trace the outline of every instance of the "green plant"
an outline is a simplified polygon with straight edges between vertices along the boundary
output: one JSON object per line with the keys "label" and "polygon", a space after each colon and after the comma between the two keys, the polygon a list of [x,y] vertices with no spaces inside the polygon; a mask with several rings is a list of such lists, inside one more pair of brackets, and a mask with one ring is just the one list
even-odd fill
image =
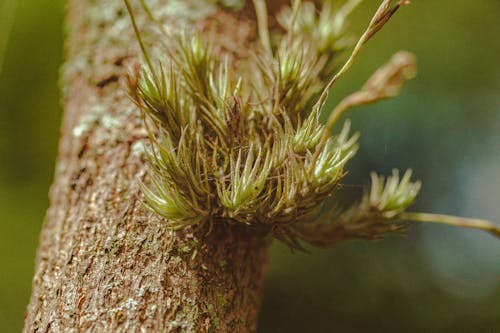
{"label": "green plant", "polygon": [[[346,163],[356,155],[358,134],[350,134],[350,122],[346,121],[340,134],[330,135],[333,127],[347,110],[397,95],[405,82],[416,74],[415,58],[411,53],[400,51],[370,77],[360,90],[344,98],[330,113],[325,124],[320,122],[329,90],[347,71],[363,47],[407,1],[383,0],[369,25],[343,64],[344,53],[353,45],[346,28],[347,16],[362,1],[352,0],[337,9],[327,0],[318,14],[313,3],[294,1],[292,7],[282,11],[278,18],[282,29],[269,33],[265,1],[255,0],[260,40],[253,45],[254,56],[246,61],[233,62],[229,56],[221,57],[200,34],[190,37],[185,33],[178,34],[164,33],[171,47],[167,58],[152,60],[142,39],[128,0],[125,1],[147,65],[139,73],[129,76],[130,95],[144,114],[151,141],[148,159],[151,171],[151,185],[142,185],[148,208],[165,218],[169,227],[173,229],[218,223],[238,223],[265,230],[293,248],[302,249],[301,240],[322,248],[349,239],[374,239],[405,228],[408,224],[402,221],[436,222],[487,230],[499,236],[499,228],[486,221],[430,214],[405,212],[418,194],[421,184],[410,180],[411,171],[406,171],[401,179],[397,171],[386,179],[373,174],[371,188],[360,201],[347,208],[323,209],[324,204],[337,189],[346,172]],[[151,18],[151,13],[142,3]]]}

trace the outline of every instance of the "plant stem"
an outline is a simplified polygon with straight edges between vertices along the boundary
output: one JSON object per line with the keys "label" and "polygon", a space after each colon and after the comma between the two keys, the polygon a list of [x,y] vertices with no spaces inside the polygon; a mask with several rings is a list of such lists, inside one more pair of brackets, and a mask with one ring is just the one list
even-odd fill
{"label": "plant stem", "polygon": [[124,0],[126,6],[130,16],[133,28],[140,46],[141,50],[153,77],[156,79],[156,75],[151,61],[141,36],[135,19],[135,16],[132,9],[129,1],[128,0]]}
{"label": "plant stem", "polygon": [[257,18],[259,36],[264,47],[271,55],[272,51],[269,33],[268,22],[268,15],[265,0],[253,0]]}
{"label": "plant stem", "polygon": [[169,35],[168,31],[167,31],[161,21],[159,20],[155,17],[154,16],[151,10],[144,0],[140,0],[141,5],[149,19],[157,25],[167,37]]}
{"label": "plant stem", "polygon": [[[325,88],[313,108],[315,113],[316,112],[320,113],[332,87],[338,80],[343,75],[350,69],[354,61],[364,46],[385,24],[399,8],[400,6],[409,4],[409,1],[400,1],[390,9],[389,7],[393,0],[384,0],[379,6],[370,23],[356,44],[350,56],[338,72],[334,75]],[[331,130],[342,114],[349,108],[349,104],[341,102],[333,111],[330,115],[328,119],[320,142],[317,146],[311,164],[311,170],[314,170],[316,162],[330,135]],[[351,4],[352,8],[358,5],[358,1]]]}
{"label": "plant stem", "polygon": [[[409,1],[400,1],[393,7],[389,9],[389,6],[393,0],[384,0],[378,8],[370,23],[356,44],[350,56],[343,66],[334,76],[329,82],[322,93],[315,106],[321,108],[325,101],[331,88],[340,77],[351,68],[354,60],[368,40],[372,38],[387,22],[392,16],[398,10],[400,6],[409,4]],[[355,2],[352,5],[353,8],[358,4]]]}
{"label": "plant stem", "polygon": [[295,22],[297,17],[298,12],[301,6],[302,2],[301,0],[294,0],[293,3],[292,11],[292,15],[288,32],[288,37],[287,35],[289,45],[292,46],[293,40]]}
{"label": "plant stem", "polygon": [[477,229],[489,232],[496,236],[496,237],[500,237],[500,226],[497,226],[490,222],[490,221],[479,219],[466,218],[448,215],[435,214],[425,213],[409,212],[407,213],[402,213],[400,217],[403,219],[426,223],[435,223],[446,224],[454,226],[461,227]]}

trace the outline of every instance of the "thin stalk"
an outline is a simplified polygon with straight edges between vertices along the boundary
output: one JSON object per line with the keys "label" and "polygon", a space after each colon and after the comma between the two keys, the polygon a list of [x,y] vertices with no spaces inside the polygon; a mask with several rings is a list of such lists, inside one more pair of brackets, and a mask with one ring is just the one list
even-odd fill
{"label": "thin stalk", "polygon": [[[325,88],[313,108],[316,112],[320,113],[332,87],[351,67],[354,61],[364,46],[387,22],[401,6],[409,4],[409,1],[400,1],[390,9],[389,7],[393,0],[384,0],[378,8],[370,23],[358,41],[349,57],[340,70],[334,75]],[[317,146],[313,157],[311,166],[313,171],[320,153],[329,138],[331,131],[336,122],[345,111],[349,108],[349,104],[341,102],[333,111],[330,115],[325,126],[322,138]],[[352,5],[353,7],[359,3],[353,2]]]}
{"label": "thin stalk", "polygon": [[144,43],[140,34],[132,8],[130,4],[129,0],[124,0],[126,6],[130,16],[133,28],[140,46],[142,52],[151,73],[157,82],[157,77],[154,70],[151,60],[147,51]]}
{"label": "thin stalk", "polygon": [[270,39],[268,23],[268,15],[265,0],[253,0],[257,18],[259,36],[264,47],[271,55],[272,51]]}
{"label": "thin stalk", "polygon": [[293,40],[294,31],[294,27],[297,15],[302,3],[302,1],[300,0],[295,0],[293,3],[292,15],[288,32],[288,37],[287,35],[289,45],[292,46]]}
{"label": "thin stalk", "polygon": [[388,10],[388,8],[392,0],[384,0],[379,7],[367,28],[356,44],[350,56],[339,71],[334,76],[329,82],[323,91],[315,106],[320,108],[325,102],[329,92],[334,84],[350,69],[355,59],[360,52],[362,48],[385,24],[399,8],[400,6],[409,4],[409,1],[399,1],[395,6]]}
{"label": "thin stalk", "polygon": [[169,34],[167,30],[165,28],[161,21],[154,17],[154,16],[151,10],[144,0],[140,0],[141,5],[146,13],[149,19],[156,24],[157,24],[164,34],[168,36]]}
{"label": "thin stalk", "polygon": [[455,216],[437,214],[423,213],[410,212],[406,213],[402,213],[400,216],[401,219],[411,220],[413,221],[427,223],[434,223],[445,224],[453,226],[468,228],[477,229],[489,232],[497,237],[500,237],[500,226],[495,225],[489,221],[481,219],[476,219],[459,217]]}
{"label": "thin stalk", "polygon": [[155,22],[157,21],[151,11],[149,7],[146,3],[145,0],[140,0],[141,5],[148,16],[149,19]]}

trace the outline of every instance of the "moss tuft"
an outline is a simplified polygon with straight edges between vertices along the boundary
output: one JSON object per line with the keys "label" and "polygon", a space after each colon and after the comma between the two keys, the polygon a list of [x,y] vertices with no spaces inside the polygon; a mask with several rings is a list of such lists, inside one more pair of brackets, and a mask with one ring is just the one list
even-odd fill
{"label": "moss tuft", "polygon": [[[265,1],[254,0],[260,38],[252,47],[255,56],[235,62],[199,34],[166,34],[170,47],[166,58],[152,59],[140,35],[132,12],[126,0],[147,65],[140,74],[128,77],[130,94],[144,113],[152,147],[147,156],[151,169],[151,184],[142,186],[149,209],[167,219],[168,227],[175,230],[194,225],[218,223],[222,221],[252,226],[267,231],[293,248],[302,249],[300,241],[324,247],[349,239],[375,239],[406,227],[401,221],[405,217],[423,221],[422,214],[404,214],[419,192],[420,182],[411,181],[411,171],[407,171],[401,179],[396,170],[387,180],[374,174],[371,189],[357,202],[346,208],[322,211],[323,204],[338,188],[347,171],[347,164],[356,155],[358,134],[350,134],[350,123],[346,121],[341,133],[332,135],[332,129],[346,112],[353,108],[398,95],[404,83],[415,76],[415,57],[407,52],[398,52],[374,73],[359,90],[347,96],[329,113],[325,125],[318,120],[325,111],[325,102],[332,87],[349,69],[365,45],[407,1],[383,1],[357,43],[352,43],[347,28],[347,17],[360,1],[350,0],[338,9],[328,0],[318,12],[312,3],[298,1],[277,16],[282,28],[271,34],[268,30]],[[469,226],[485,229],[483,225],[468,220]],[[187,6],[192,3],[172,1],[171,5]],[[189,254],[192,247],[188,246],[180,250]],[[352,47],[350,55],[344,59],[347,50]],[[209,3],[204,1],[197,4],[205,6]]]}

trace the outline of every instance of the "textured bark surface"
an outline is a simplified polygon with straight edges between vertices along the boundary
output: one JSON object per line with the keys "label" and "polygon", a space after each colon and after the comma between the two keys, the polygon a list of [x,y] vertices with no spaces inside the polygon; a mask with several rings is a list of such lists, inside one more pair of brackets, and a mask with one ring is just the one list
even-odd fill
{"label": "textured bark surface", "polygon": [[[24,332],[245,332],[254,331],[261,297],[261,290],[267,252],[266,239],[254,231],[225,226],[218,227],[211,233],[189,230],[174,232],[167,230],[161,219],[142,208],[138,181],[146,176],[143,148],[147,138],[137,110],[128,99],[123,84],[126,70],[137,63],[138,48],[122,1],[71,0],[69,4],[67,23],[67,58],[62,77],[64,114],[62,134],[54,184],[51,190],[51,205],[45,220],[38,249],[32,295],[28,308]],[[201,15],[187,11],[169,21],[168,0],[148,1],[154,13],[173,26],[181,20],[188,21],[191,26],[215,34],[220,45],[231,50],[246,50],[245,43],[255,37],[255,24],[242,13],[218,10]],[[137,15],[141,26],[152,25],[138,8]]]}

